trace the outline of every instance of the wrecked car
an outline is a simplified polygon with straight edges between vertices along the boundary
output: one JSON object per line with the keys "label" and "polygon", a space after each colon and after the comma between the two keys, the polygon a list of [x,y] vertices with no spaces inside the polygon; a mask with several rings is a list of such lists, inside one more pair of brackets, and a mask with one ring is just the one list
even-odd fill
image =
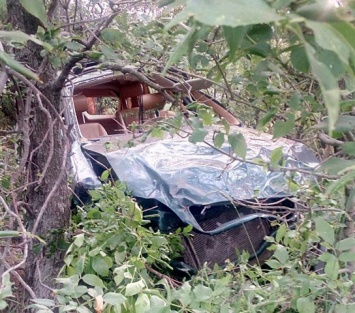
{"label": "wrecked car", "polygon": [[[316,165],[317,161],[312,151],[301,143],[282,138],[275,140],[268,134],[243,127],[239,120],[220,103],[203,92],[212,84],[202,79],[191,79],[184,77],[182,81],[157,73],[141,79],[129,74],[117,73],[107,70],[89,69],[71,78],[63,92],[62,98],[66,108],[64,116],[72,137],[70,170],[73,175],[75,195],[79,198],[85,199],[88,190],[97,188],[102,184],[98,178],[104,170],[111,169],[113,177],[125,183],[132,195],[143,208],[154,208],[158,218],[151,222],[163,232],[170,232],[187,225],[192,225],[191,236],[183,237],[184,252],[183,262],[192,268],[199,269],[206,263],[212,267],[215,263],[222,265],[228,260],[235,262],[243,251],[248,251],[251,262],[263,263],[270,255],[263,237],[275,234],[278,224],[278,218],[294,208],[286,170],[273,170],[252,160],[269,161],[271,152],[282,146],[282,168],[310,168]],[[247,144],[246,160],[231,157],[230,145],[226,143],[216,150],[212,143],[216,130],[212,129],[202,142],[193,143],[185,136],[167,133],[160,139],[150,137],[140,140],[145,132],[145,126],[174,118],[175,112],[171,111],[165,97],[148,86],[147,80],[164,87],[172,96],[180,95],[183,119],[196,114],[188,109],[190,103],[199,103],[211,109],[215,115],[223,119],[230,127],[230,132],[241,133]],[[305,177],[295,172],[291,178],[301,184]]]}

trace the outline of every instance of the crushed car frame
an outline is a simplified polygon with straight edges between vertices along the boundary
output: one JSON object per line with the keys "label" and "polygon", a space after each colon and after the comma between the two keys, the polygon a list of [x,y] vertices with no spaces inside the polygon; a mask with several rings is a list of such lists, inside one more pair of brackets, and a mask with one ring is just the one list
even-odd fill
{"label": "crushed car frame", "polygon": [[[76,196],[83,201],[88,197],[87,191],[98,187],[102,184],[98,178],[106,168],[111,169],[113,177],[125,183],[132,195],[144,209],[153,208],[158,218],[152,220],[152,225],[164,232],[170,232],[187,225],[194,226],[190,236],[183,238],[185,249],[181,264],[194,269],[202,268],[203,263],[223,265],[227,259],[234,262],[243,251],[248,251],[251,261],[263,263],[270,255],[263,237],[273,235],[277,229],[279,216],[287,213],[290,218],[294,204],[288,182],[287,171],[270,170],[267,166],[258,165],[253,160],[269,161],[271,152],[282,146],[283,167],[302,168],[315,167],[317,161],[312,151],[301,143],[282,138],[275,140],[268,134],[242,127],[240,121],[220,103],[200,90],[211,86],[207,80],[184,78],[181,82],[172,77],[156,73],[142,80],[129,74],[116,73],[106,70],[89,69],[72,77],[63,91],[62,98],[66,108],[64,116],[72,140],[70,166]],[[162,139],[148,137],[145,141],[135,140],[137,133],[143,135],[147,126],[174,118],[175,112],[169,110],[165,97],[148,86],[147,79],[159,85],[173,97],[181,97],[182,120],[197,114],[189,110],[189,103],[199,103],[211,109],[215,115],[221,118],[230,125],[230,132],[243,135],[247,144],[246,160],[231,157],[230,144],[223,144],[218,150],[213,147],[213,137],[218,126],[212,127],[203,142],[193,143],[179,134],[167,135]],[[294,172],[293,179],[302,184],[307,177]]]}

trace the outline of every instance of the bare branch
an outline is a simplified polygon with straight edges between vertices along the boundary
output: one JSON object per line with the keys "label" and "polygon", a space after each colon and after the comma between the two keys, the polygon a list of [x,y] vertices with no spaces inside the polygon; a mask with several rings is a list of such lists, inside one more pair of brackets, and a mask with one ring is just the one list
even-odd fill
{"label": "bare branch", "polygon": [[344,142],[336,139],[332,138],[324,133],[319,133],[319,139],[324,143],[328,145],[334,146],[336,147],[340,146],[344,144]]}
{"label": "bare branch", "polygon": [[51,20],[53,18],[54,14],[59,2],[58,1],[60,0],[52,0],[49,6],[47,14],[48,19]]}
{"label": "bare branch", "polygon": [[[84,54],[79,54],[79,55],[72,57],[64,67],[59,76],[53,83],[51,87],[54,91],[60,91],[63,86],[70,73],[71,69],[75,66],[75,64],[84,58]],[[108,26],[117,15],[120,12],[116,12],[111,15],[107,17],[107,19],[102,21],[98,26],[93,33],[93,34],[85,44],[85,48],[82,51],[82,53],[91,49],[96,42],[98,37],[100,37],[102,30]]]}
{"label": "bare branch", "polygon": [[0,94],[2,93],[5,87],[8,77],[7,73],[5,72],[7,71],[4,71],[0,73]]}
{"label": "bare branch", "polygon": [[176,99],[167,92],[165,88],[154,82],[150,80],[147,76],[140,72],[135,68],[128,66],[122,66],[118,64],[110,62],[106,62],[101,64],[103,65],[99,66],[102,67],[107,68],[115,71],[119,71],[125,74],[130,74],[136,77],[141,81],[159,92],[163,94],[166,99],[171,102],[176,102]]}

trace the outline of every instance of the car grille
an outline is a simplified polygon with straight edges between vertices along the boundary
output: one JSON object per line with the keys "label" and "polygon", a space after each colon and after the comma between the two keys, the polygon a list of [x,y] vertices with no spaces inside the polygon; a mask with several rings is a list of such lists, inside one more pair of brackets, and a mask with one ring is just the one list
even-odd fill
{"label": "car grille", "polygon": [[[274,230],[269,221],[264,218],[257,218],[240,226],[220,233],[215,235],[211,235],[193,231],[189,237],[184,237],[183,244],[185,247],[185,253],[184,257],[185,263],[195,268],[201,268],[205,262],[210,267],[216,263],[222,266],[228,258],[232,262],[238,261],[238,257],[246,250],[251,255],[255,255],[258,250],[264,243],[264,237],[271,234]],[[203,214],[196,214],[195,217],[203,230],[208,231],[215,229],[222,224],[241,217],[247,214],[255,213],[250,209],[244,208],[227,207],[213,207]],[[262,253],[250,262],[262,264],[271,256],[271,252],[264,248]]]}

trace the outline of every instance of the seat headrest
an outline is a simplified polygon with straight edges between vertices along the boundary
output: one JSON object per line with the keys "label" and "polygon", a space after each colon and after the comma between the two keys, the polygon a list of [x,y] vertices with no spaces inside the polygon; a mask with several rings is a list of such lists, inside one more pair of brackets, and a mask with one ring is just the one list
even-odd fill
{"label": "seat headrest", "polygon": [[[144,111],[145,110],[157,110],[162,109],[166,101],[163,95],[162,95],[158,93],[154,93],[152,94],[145,94],[141,96]],[[127,109],[133,109],[138,106],[137,105],[138,101],[132,103],[132,98],[127,98]]]}

